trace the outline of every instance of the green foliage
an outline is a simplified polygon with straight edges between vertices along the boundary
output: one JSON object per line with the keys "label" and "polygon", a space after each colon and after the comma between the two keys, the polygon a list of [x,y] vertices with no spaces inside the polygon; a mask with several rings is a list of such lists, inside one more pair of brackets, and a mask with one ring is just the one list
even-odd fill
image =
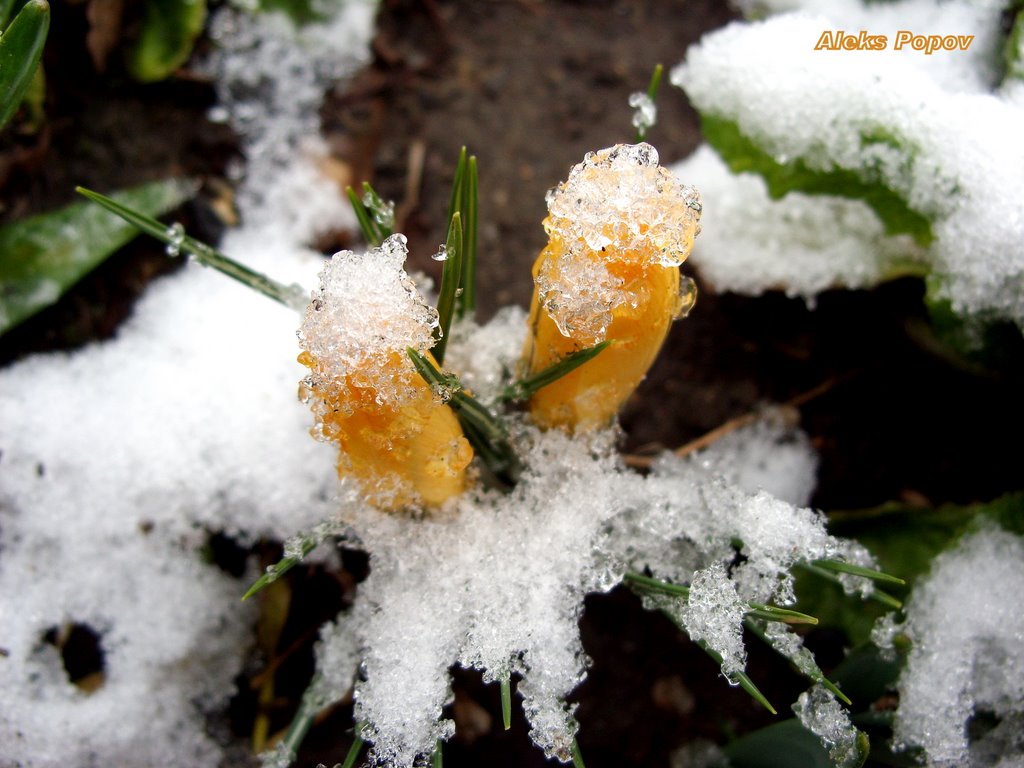
{"label": "green foliage", "polygon": [[524,379],[518,380],[507,386],[500,396],[501,401],[512,402],[523,402],[528,400],[539,390],[556,381],[595,357],[613,342],[609,340],[605,340],[593,346],[582,349],[569,354],[546,368]]}
{"label": "green foliage", "polygon": [[1004,82],[1012,80],[1024,80],[1024,0],[1017,0],[1012,3],[1008,11],[1012,19],[1012,24],[1003,49],[1003,64],[1005,68]]}
{"label": "green foliage", "polygon": [[410,347],[407,352],[417,371],[430,387],[445,400],[455,413],[466,438],[498,484],[510,489],[517,482],[521,469],[520,463],[508,439],[508,432],[504,422],[465,391],[456,375],[440,372],[431,360]]}
{"label": "green foliage", "polygon": [[[461,221],[461,234],[460,241],[461,267],[456,295],[455,313],[457,317],[472,316],[475,306],[475,281],[477,250],[478,182],[476,156],[467,156],[466,148],[462,147],[455,171],[448,214],[449,221],[453,222],[457,213]],[[451,238],[451,225],[448,232]]]}
{"label": "green foliage", "polygon": [[[873,209],[883,223],[888,234],[908,234],[920,245],[927,246],[933,239],[930,222],[923,214],[913,210],[899,194],[885,186],[881,179],[870,173],[836,168],[827,171],[810,168],[801,158],[780,162],[743,133],[734,121],[705,113],[701,118],[702,130],[706,139],[724,159],[734,173],[753,172],[763,176],[772,199],[778,199],[792,191],[814,194],[824,194],[861,200]],[[882,143],[895,147],[909,157],[913,155],[913,148],[904,146],[899,139],[882,130],[862,137],[864,145]]]}
{"label": "green foliage", "polygon": [[[933,509],[916,508],[894,503],[870,510],[836,513],[830,516],[830,534],[859,540],[874,554],[883,570],[904,578],[906,585],[892,585],[891,590],[896,597],[901,599],[907,596],[917,578],[927,573],[935,556],[954,545],[966,533],[987,522],[996,524],[1012,532],[1024,535],[1024,491],[1004,496],[991,502],[971,505],[947,505]],[[883,605],[844,599],[841,587],[805,570],[798,574],[796,586],[799,605],[804,610],[818,617],[822,625],[841,628],[853,646],[868,642],[873,624],[886,610]]]}
{"label": "green foliage", "polygon": [[951,364],[972,373],[981,374],[1019,370],[1024,366],[1024,335],[1019,327],[1012,321],[974,316],[965,318],[956,313],[948,299],[938,298],[939,280],[934,276],[927,281],[927,293],[925,299],[929,320],[927,327],[912,327],[916,341]]}
{"label": "green foliage", "polygon": [[155,82],[165,79],[187,61],[204,26],[206,15],[206,0],[146,0],[143,10],[142,24],[139,37],[128,56],[127,67],[133,77],[142,82]]}
{"label": "green foliage", "polygon": [[368,182],[364,182],[362,186],[364,191],[362,199],[351,187],[346,187],[346,193],[357,219],[361,231],[366,242],[373,247],[379,247],[388,236],[392,235],[394,223],[394,204],[383,200]]}
{"label": "green foliage", "polygon": [[[49,4],[44,0],[29,0],[21,9],[0,37],[0,128],[7,124],[21,103],[34,80],[47,36],[50,18]],[[5,0],[0,9],[0,23],[5,23],[13,8],[13,0]]]}
{"label": "green foliage", "polygon": [[[100,208],[83,202],[72,204],[59,210],[12,222],[0,228],[0,334],[57,301],[66,290],[137,234],[133,225],[112,218]],[[155,215],[161,215],[179,206],[194,193],[193,184],[175,180],[168,180],[148,184],[115,194],[116,200]]]}
{"label": "green foliage", "polygon": [[436,310],[437,309],[439,321],[434,330],[435,343],[432,352],[439,365],[443,363],[447,344],[450,337],[451,324],[456,312],[456,305],[460,290],[464,259],[464,237],[461,212],[456,211],[451,217],[445,245],[443,267]]}
{"label": "green foliage", "polygon": [[[809,731],[796,719],[790,719],[761,729],[730,743],[723,750],[731,768],[834,768],[834,763],[817,737]],[[867,757],[869,748],[867,736],[860,732],[858,736],[858,748],[861,766]]]}

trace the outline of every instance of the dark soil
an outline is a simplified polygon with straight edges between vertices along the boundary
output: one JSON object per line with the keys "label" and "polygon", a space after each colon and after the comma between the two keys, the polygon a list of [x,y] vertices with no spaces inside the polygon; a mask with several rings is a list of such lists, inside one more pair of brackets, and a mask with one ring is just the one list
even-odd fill
{"label": "dark soil", "polygon": [[[627,95],[645,87],[655,64],[676,65],[687,45],[733,17],[722,1],[664,0],[657,2],[542,0],[383,0],[373,64],[329,94],[322,111],[327,140],[358,182],[365,178],[399,203],[400,227],[409,237],[414,269],[437,272],[429,256],[442,240],[453,163],[462,144],[478,157],[481,177],[479,293],[484,317],[507,303],[529,303],[529,267],[543,243],[544,196],[587,151],[633,139]],[[765,403],[799,399],[802,424],[822,456],[815,504],[826,510],[856,509],[900,499],[922,505],[987,500],[1020,486],[1019,452],[1006,451],[1024,430],[1020,372],[981,373],[933,351],[919,282],[901,281],[870,292],[827,292],[814,310],[777,294],[754,299],[716,293],[703,283],[697,308],[673,329],[660,360],[622,415],[626,451],[643,454],[685,443]],[[218,180],[238,146],[229,130],[204,120],[213,95],[208,85],[185,78],[145,88],[128,81],[114,62],[105,74],[96,73],[84,50],[84,6],[56,3],[48,53],[48,125],[42,136],[6,136],[0,146],[0,186],[5,220],[70,201],[75,183],[106,190],[173,174]],[[645,612],[627,590],[589,598],[580,627],[595,667],[577,693],[581,746],[589,766],[668,766],[671,750],[698,737],[719,741],[772,720],[747,697],[723,683],[712,662],[663,617]],[[0,361],[111,336],[148,280],[169,267],[160,247],[140,241],[106,263],[54,307],[1,340]],[[456,737],[445,749],[446,765],[532,766],[544,764],[518,711],[511,732],[501,730],[498,691],[469,672],[454,669]],[[328,579],[311,571],[296,577],[325,601],[296,608],[281,648],[305,636],[292,677],[278,685],[281,696],[300,691],[309,670],[311,628],[347,601],[366,564],[350,552],[347,571]],[[659,102],[659,121],[649,137],[667,163],[685,157],[700,141],[696,116],[666,77]],[[350,739],[351,705],[342,705],[310,733],[299,766],[341,762]],[[751,643],[755,680],[777,705],[793,701],[804,684]],[[200,236],[213,239],[219,226],[202,198],[181,214]],[[251,721],[253,697],[243,693],[231,713],[240,736]],[[279,710],[274,726],[285,726],[298,700],[293,695]],[[842,636],[821,641],[822,656],[842,647]],[[422,174],[409,160],[422,151]]]}

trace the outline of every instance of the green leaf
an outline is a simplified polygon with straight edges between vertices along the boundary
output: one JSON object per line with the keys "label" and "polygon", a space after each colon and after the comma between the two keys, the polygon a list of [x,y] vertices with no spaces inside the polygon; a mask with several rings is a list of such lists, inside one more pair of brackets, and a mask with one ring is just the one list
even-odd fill
{"label": "green leaf", "polygon": [[[819,739],[794,718],[765,727],[731,742],[723,750],[731,768],[834,768],[834,763]],[[861,733],[858,742],[858,751],[861,756],[860,765],[866,760],[869,747],[867,737]]]}
{"label": "green leaf", "polygon": [[198,37],[204,26],[206,15],[206,0],[146,0],[143,10],[142,24],[139,38],[129,53],[127,67],[133,77],[142,82],[155,82],[167,78],[188,60]]}
{"label": "green leaf", "polygon": [[842,561],[824,559],[813,561],[813,565],[834,572],[859,576],[870,580],[905,586],[906,580],[874,569],[869,569]]}
{"label": "green leaf", "polygon": [[462,276],[460,282],[462,290],[458,297],[457,317],[470,316],[474,313],[476,304],[476,279],[478,215],[478,182],[477,159],[471,155],[468,159],[461,204],[461,210],[464,227],[464,248]]}
{"label": "green leaf", "polygon": [[[50,19],[50,8],[46,0],[30,0],[22,8],[0,38],[0,128],[7,124],[21,103],[35,76],[47,36]],[[5,10],[9,15],[10,9],[9,3]]]}
{"label": "green leaf", "polygon": [[[0,334],[57,301],[66,290],[137,234],[137,229],[129,223],[118,221],[96,206],[82,202],[51,212],[12,222],[0,227]],[[117,199],[155,215],[161,215],[177,207],[194,194],[194,184],[168,179],[115,194]]]}
{"label": "green leaf", "polygon": [[0,0],[0,30],[6,29],[9,20],[14,10],[17,0]]}
{"label": "green leaf", "polygon": [[575,738],[571,746],[571,755],[573,766],[575,768],[585,768],[585,764],[582,755],[581,751]]}
{"label": "green leaf", "polygon": [[[792,191],[814,194],[824,194],[861,200],[873,209],[883,223],[888,235],[906,233],[922,246],[928,246],[934,238],[929,219],[919,212],[912,210],[900,194],[890,189],[873,173],[836,168],[827,171],[813,169],[800,159],[780,162],[744,134],[735,122],[726,118],[703,113],[701,120],[703,135],[723,158],[734,173],[753,172],[763,176],[771,198],[778,199]],[[915,149],[904,145],[900,139],[883,130],[861,136],[865,145],[882,143],[895,148],[908,158],[912,158]]]}
{"label": "green leaf", "polygon": [[341,765],[341,768],[353,768],[358,757],[365,743],[362,734],[363,725],[356,723],[354,740],[344,761]]}
{"label": "green leaf", "polygon": [[[656,102],[658,92],[664,69],[663,64],[657,63],[654,69],[648,87],[646,94],[652,102]],[[635,144],[644,141],[646,134],[646,129],[642,127],[637,130],[635,140]]]}

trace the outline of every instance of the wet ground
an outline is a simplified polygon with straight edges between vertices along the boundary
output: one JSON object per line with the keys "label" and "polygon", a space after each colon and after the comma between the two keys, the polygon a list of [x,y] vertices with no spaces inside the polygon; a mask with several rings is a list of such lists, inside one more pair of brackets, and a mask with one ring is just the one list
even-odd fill
{"label": "wet ground", "polygon": [[[429,256],[442,240],[453,162],[463,144],[480,159],[480,294],[484,316],[505,304],[529,302],[529,267],[543,243],[544,194],[588,151],[632,139],[628,94],[645,88],[655,63],[677,64],[687,45],[733,16],[724,3],[705,0],[638,2],[546,0],[383,0],[373,64],[329,93],[322,111],[326,138],[340,161],[399,203],[400,228],[409,236],[414,268],[437,271]],[[681,445],[768,402],[792,401],[822,458],[816,504],[826,510],[857,509],[898,499],[924,505],[990,499],[1019,485],[1019,463],[1001,445],[1024,429],[1019,372],[979,373],[935,351],[927,334],[921,284],[904,280],[870,292],[827,292],[814,310],[778,294],[755,299],[717,294],[704,283],[696,310],[674,328],[661,358],[623,414],[625,450],[638,454]],[[82,43],[86,23],[82,7],[58,4],[47,55],[49,124],[41,135],[6,137],[0,147],[1,217],[7,219],[68,202],[76,183],[104,190],[179,173],[207,179],[204,195],[180,215],[200,235],[212,240],[221,226],[209,207],[238,144],[228,129],[204,120],[214,96],[209,84],[189,77],[154,86],[136,86],[115,69],[97,75]],[[645,612],[627,590],[590,598],[580,626],[595,668],[578,692],[581,746],[589,766],[667,766],[671,750],[695,738],[718,739],[770,720],[747,696],[721,682],[713,663],[665,619]],[[159,246],[139,241],[108,261],[60,302],[0,341],[0,360],[110,337],[150,278],[172,268]],[[543,763],[518,715],[510,732],[501,731],[497,688],[456,669],[453,711],[460,732],[445,750],[446,765],[530,766]],[[300,691],[308,671],[310,628],[347,599],[366,562],[350,553],[347,573],[329,577],[306,572],[311,605],[296,612],[290,637],[308,637],[278,690],[285,699]],[[659,122],[649,136],[667,163],[683,158],[700,141],[697,120],[681,92],[665,82],[659,102]],[[300,766],[343,760],[352,708],[343,705],[311,733]],[[755,651],[751,664],[770,699],[792,701],[803,686],[783,668]],[[251,701],[240,696],[233,713],[235,730],[243,733],[251,719]],[[824,633],[818,643],[823,659],[844,641]],[[347,245],[352,236],[340,233],[322,243],[325,252]],[[294,699],[284,701],[275,724],[285,723]]]}

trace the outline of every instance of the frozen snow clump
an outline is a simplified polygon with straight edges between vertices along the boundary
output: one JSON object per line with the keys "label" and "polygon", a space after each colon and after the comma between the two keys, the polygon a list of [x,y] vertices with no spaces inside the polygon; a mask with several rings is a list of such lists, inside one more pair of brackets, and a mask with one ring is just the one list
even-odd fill
{"label": "frozen snow clump", "polygon": [[793,707],[801,723],[810,731],[820,738],[837,768],[855,768],[862,764],[862,751],[858,742],[858,732],[852,724],[845,710],[833,694],[820,684],[816,684],[808,691],[800,695],[797,703]]}
{"label": "frozen snow clump", "polygon": [[[1002,530],[993,527],[967,536],[959,545],[937,557],[927,578],[916,585],[908,605],[905,630],[913,644],[905,669],[898,682],[900,701],[894,729],[896,744],[923,747],[930,767],[941,768],[1021,765],[1024,757],[1024,613],[1020,609],[1019,596],[1024,593],[1024,539]],[[999,719],[999,725],[973,743],[968,737],[968,725],[973,717],[987,712]]]}

